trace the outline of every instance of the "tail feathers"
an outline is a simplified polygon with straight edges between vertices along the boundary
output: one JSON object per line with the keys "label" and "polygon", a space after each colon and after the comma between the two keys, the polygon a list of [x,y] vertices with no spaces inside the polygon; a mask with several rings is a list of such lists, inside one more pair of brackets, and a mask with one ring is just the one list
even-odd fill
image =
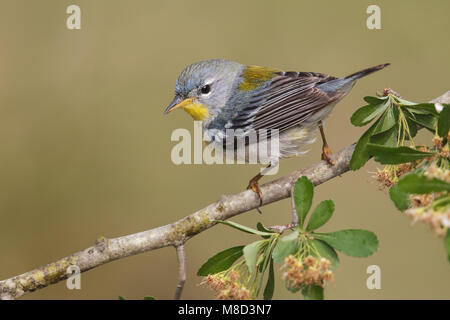
{"label": "tail feathers", "polygon": [[317,86],[323,91],[329,93],[335,92],[339,91],[348,93],[354,85],[355,81],[367,75],[384,68],[391,64],[387,63],[362,70],[358,72],[352,74],[344,78],[340,78],[325,82]]}
{"label": "tail feathers", "polygon": [[368,75],[374,72],[382,69],[390,65],[390,63],[386,63],[362,70],[358,72],[352,74],[344,78],[344,79],[354,81],[358,79]]}

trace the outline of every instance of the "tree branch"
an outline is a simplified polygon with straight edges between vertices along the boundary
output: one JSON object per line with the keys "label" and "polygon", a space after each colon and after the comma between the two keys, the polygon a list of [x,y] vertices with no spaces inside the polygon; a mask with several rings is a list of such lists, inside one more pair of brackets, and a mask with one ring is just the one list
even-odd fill
{"label": "tree branch", "polygon": [[[66,279],[69,275],[65,272],[69,266],[74,265],[79,266],[81,273],[101,265],[119,259],[168,246],[178,247],[195,235],[215,225],[211,220],[225,220],[242,213],[255,209],[259,206],[259,200],[256,194],[250,189],[236,194],[222,196],[220,200],[182,219],[170,224],[149,230],[116,238],[108,239],[103,237],[99,238],[93,246],[47,265],[6,280],[0,281],[0,299],[15,299],[28,293]],[[312,181],[314,185],[318,185],[349,170],[349,161],[354,148],[354,144],[333,155],[337,165],[330,167],[326,161],[321,161],[306,169],[297,171],[261,186],[263,205],[284,199],[289,197],[292,184],[301,176],[305,175]]]}
{"label": "tree branch", "polygon": [[[251,189],[236,194],[223,196],[216,202],[173,223],[142,232],[111,239],[100,237],[93,246],[49,264],[6,280],[0,281],[0,299],[16,299],[26,294],[45,287],[49,285],[66,279],[69,275],[66,271],[69,266],[77,265],[82,273],[109,262],[119,259],[168,246],[176,246],[180,265],[179,280],[175,297],[179,297],[185,280],[185,269],[184,244],[190,238],[215,225],[211,220],[225,220],[242,213],[258,208],[260,204],[257,196]],[[294,183],[300,176],[306,176],[316,186],[343,174],[349,170],[349,164],[354,148],[353,144],[334,154],[332,158],[336,164],[332,167],[325,161],[321,161],[305,169],[299,170],[261,186],[262,196],[262,205],[278,201],[289,197]],[[450,103],[450,91],[432,102]]]}

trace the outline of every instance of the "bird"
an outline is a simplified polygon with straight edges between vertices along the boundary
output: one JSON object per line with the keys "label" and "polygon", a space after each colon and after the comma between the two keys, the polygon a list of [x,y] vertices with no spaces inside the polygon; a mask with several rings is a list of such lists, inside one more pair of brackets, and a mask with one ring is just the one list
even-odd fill
{"label": "bird", "polygon": [[[278,150],[268,155],[272,165],[282,159],[299,156],[307,152],[303,149],[315,141],[315,134],[319,129],[322,140],[322,150],[321,159],[327,161],[330,166],[335,164],[331,157],[332,153],[325,136],[323,124],[336,104],[347,95],[359,79],[386,67],[389,63],[382,64],[359,71],[342,78],[331,76],[323,73],[313,72],[282,71],[278,69],[244,64],[224,59],[212,59],[194,63],[186,67],[176,80],[173,100],[165,110],[164,115],[176,109],[183,109],[197,121],[201,121],[204,136],[225,150],[231,143],[235,143],[235,137],[230,137],[229,132],[240,132],[241,137],[247,138],[243,144],[246,148],[243,161],[247,162],[252,155],[248,146],[252,143],[249,139],[250,133],[256,133],[257,142],[266,137],[270,143],[272,138],[269,131],[277,130]],[[254,191],[262,204],[262,193],[258,182],[266,172],[261,171],[249,181],[247,188]],[[233,144],[235,154],[239,153],[238,148]],[[265,169],[270,169],[270,165]]]}

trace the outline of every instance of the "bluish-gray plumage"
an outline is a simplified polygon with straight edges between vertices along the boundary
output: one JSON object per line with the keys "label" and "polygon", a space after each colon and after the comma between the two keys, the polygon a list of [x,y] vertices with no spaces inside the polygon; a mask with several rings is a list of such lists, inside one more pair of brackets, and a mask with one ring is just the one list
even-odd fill
{"label": "bluish-gray plumage", "polygon": [[[227,136],[226,129],[242,130],[245,135],[252,130],[271,129],[279,130],[280,136],[280,152],[275,157],[282,158],[301,154],[303,146],[313,141],[312,136],[319,123],[327,117],[335,104],[343,98],[352,88],[356,80],[375,71],[384,68],[387,64],[366,69],[343,78],[338,78],[324,74],[312,72],[290,72],[274,71],[272,76],[268,77],[264,68],[257,67],[253,70],[246,66],[236,62],[220,59],[197,62],[184,69],[177,81],[175,87],[175,98],[179,100],[191,98],[208,108],[209,114],[207,118],[203,120],[203,128],[206,135],[220,143],[226,141]],[[261,81],[258,81],[258,72],[261,72]],[[206,85],[209,90],[207,94],[204,89]]]}

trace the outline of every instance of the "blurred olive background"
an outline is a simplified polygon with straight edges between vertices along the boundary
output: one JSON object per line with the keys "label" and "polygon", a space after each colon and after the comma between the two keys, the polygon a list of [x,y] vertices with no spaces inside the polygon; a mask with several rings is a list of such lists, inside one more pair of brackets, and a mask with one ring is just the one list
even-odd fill
{"label": "blurred olive background", "polygon": [[[357,140],[364,129],[351,126],[349,119],[356,108],[363,105],[362,97],[391,86],[409,100],[420,102],[432,99],[450,89],[448,78],[450,44],[448,40],[450,3],[446,1],[375,1],[381,8],[382,30],[368,30],[366,8],[374,1],[122,1],[2,0],[0,9],[0,279],[12,277],[92,245],[98,236],[115,237],[148,229],[172,222],[216,200],[221,194],[241,192],[260,167],[253,165],[227,166],[189,165],[175,166],[170,159],[172,131],[177,128],[193,128],[192,119],[182,110],[163,117],[163,111],[172,98],[174,82],[183,68],[193,62],[210,58],[226,58],[244,63],[275,67],[286,70],[313,71],[342,76],[380,63],[391,62],[390,67],[360,81],[327,121],[326,130],[331,148],[336,151]],[[317,188],[314,202],[332,198],[336,204],[335,215],[322,230],[331,231],[347,228],[362,228],[374,231],[380,239],[379,251],[367,259],[351,258],[341,254],[341,264],[335,275],[336,281],[326,289],[326,298],[334,299],[450,299],[450,273],[442,242],[423,224],[410,225],[410,219],[400,214],[390,201],[386,191],[380,191],[371,176],[377,165],[372,161],[360,171],[348,173]],[[160,299],[172,298],[176,283],[177,267],[174,248],[166,248],[110,263],[82,274],[82,290],[68,290],[63,282],[26,296],[26,299],[116,299],[120,295],[134,300],[150,294]],[[218,225],[187,242],[188,278],[183,298],[212,299],[209,289],[198,286],[197,268],[209,257],[223,248],[250,242],[256,238]],[[234,221],[253,226],[260,220],[267,225],[288,223],[290,216],[290,203],[286,200],[263,208],[263,216],[254,211],[235,217]],[[319,159],[321,145],[318,141],[304,158],[282,161],[279,175],[310,165]],[[68,30],[66,8],[71,4],[80,5],[82,13],[82,30]],[[368,290],[366,268],[373,264],[380,266],[382,273],[382,290]],[[295,299],[300,297],[285,290],[278,272],[275,299]],[[426,142],[429,136],[422,132],[422,141]]]}

